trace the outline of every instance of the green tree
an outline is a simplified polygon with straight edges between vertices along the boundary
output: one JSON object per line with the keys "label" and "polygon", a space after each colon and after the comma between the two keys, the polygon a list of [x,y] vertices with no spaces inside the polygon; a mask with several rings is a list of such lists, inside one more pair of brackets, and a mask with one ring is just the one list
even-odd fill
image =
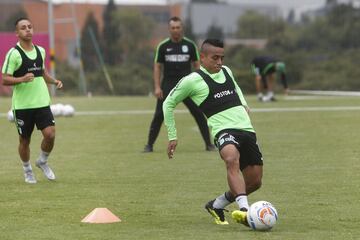
{"label": "green tree", "polygon": [[8,18],[5,22],[0,25],[1,27],[0,31],[9,31],[13,32],[15,28],[15,24],[16,20],[23,17],[27,18],[28,17],[26,12],[25,12],[23,8],[19,8],[19,10],[15,12],[11,15]]}
{"label": "green tree", "polygon": [[326,0],[326,5],[329,6],[334,6],[338,4],[337,0]]}
{"label": "green tree", "polygon": [[192,19],[192,5],[190,4],[188,4],[187,11],[188,15],[185,21],[184,26],[184,32],[185,36],[189,38],[195,42],[196,42],[196,37],[193,31],[193,27],[191,19]]}
{"label": "green tree", "polygon": [[260,38],[267,39],[269,43],[270,43],[272,47],[283,44],[287,44],[284,42],[286,38],[285,34],[287,29],[288,24],[284,20],[280,18],[272,18],[268,16],[260,14],[254,11],[248,11],[238,19],[238,27],[237,36],[241,38],[245,38],[256,39]]}
{"label": "green tree", "polygon": [[268,27],[269,27],[269,23],[273,21],[267,16],[257,13],[259,12],[253,11],[247,11],[245,14],[241,15],[238,21],[238,28],[237,33],[236,35],[241,38],[267,38],[270,34]]}
{"label": "green tree", "polygon": [[196,42],[197,38],[193,31],[192,23],[190,18],[188,18],[185,20],[184,29],[184,35],[195,42]]}
{"label": "green tree", "polygon": [[213,23],[208,29],[206,34],[207,38],[224,39],[224,34],[222,28]]}
{"label": "green tree", "polygon": [[329,15],[328,13],[327,19],[329,27],[333,27],[332,31],[336,30],[337,34],[333,33],[338,41],[339,34],[341,38],[339,42],[341,48],[349,49],[348,48],[360,47],[360,41],[359,43],[360,35],[360,27],[359,23],[360,19],[360,11],[358,8],[354,8],[351,4],[338,4],[330,10]]}
{"label": "green tree", "polygon": [[290,24],[295,24],[295,10],[293,9],[291,9],[286,19],[286,21]]}
{"label": "green tree", "polygon": [[104,58],[106,63],[112,65],[114,65],[120,62],[119,53],[117,50],[117,41],[115,41],[121,37],[121,33],[117,23],[114,22],[114,15],[117,11],[117,8],[114,2],[114,0],[109,0],[108,4],[107,4],[103,14],[103,20],[104,24],[102,36],[103,36],[103,40]]}
{"label": "green tree", "polygon": [[89,29],[93,29],[92,30],[95,36],[95,38],[99,43],[99,35],[100,37],[98,25],[93,12],[89,12],[86,19],[81,35],[81,47],[82,59],[84,66],[85,71],[95,71],[98,64],[98,61],[96,53],[93,42],[92,41],[89,34]]}
{"label": "green tree", "polygon": [[135,9],[127,10],[121,10],[117,11],[114,15],[114,23],[119,27],[118,31],[122,33],[120,37],[116,42],[118,50],[121,50],[123,58],[127,60],[133,56],[130,55],[136,55],[136,51],[137,53],[148,46],[148,41],[151,37],[154,24],[152,19],[143,15],[139,10]]}
{"label": "green tree", "polygon": [[360,47],[359,38],[360,40],[360,10],[352,7],[351,5],[343,4],[339,4],[332,7],[326,15],[318,18],[304,26],[302,33],[299,37],[298,41],[298,47],[307,50],[322,50],[341,51],[344,49]]}

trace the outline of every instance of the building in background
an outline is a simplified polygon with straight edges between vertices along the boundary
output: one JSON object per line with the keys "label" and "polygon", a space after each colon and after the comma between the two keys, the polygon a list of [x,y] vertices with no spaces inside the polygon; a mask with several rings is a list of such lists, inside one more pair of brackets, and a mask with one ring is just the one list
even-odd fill
{"label": "building in background", "polygon": [[[81,31],[85,23],[86,18],[89,12],[93,12],[98,24],[100,31],[103,27],[103,22],[102,15],[106,6],[105,4],[83,3],[61,3],[57,4],[53,4],[55,43],[55,56],[59,61],[70,60],[76,55],[76,35],[74,23],[74,18],[76,18],[77,28]],[[28,17],[32,20],[35,29],[37,33],[48,33],[48,5],[47,1],[37,0],[2,0],[0,3],[0,18],[4,23],[11,16],[22,9],[27,13]],[[181,14],[181,5],[176,4],[174,5],[119,5],[118,9],[135,8],[141,11],[144,15],[152,18],[157,23],[154,32],[154,38],[150,39],[150,44],[154,45],[154,44],[167,35],[167,21],[172,16]]]}
{"label": "building in background", "polygon": [[[194,34],[200,38],[204,38],[207,30],[213,25],[221,28],[227,38],[231,38],[237,30],[237,22],[240,16],[247,11],[252,10],[273,17],[281,17],[281,11],[276,5],[242,4],[231,4],[221,3],[217,4],[185,3],[175,3],[177,4],[155,5],[118,5],[118,9],[127,9],[136,8],[145,15],[153,19],[156,24],[153,35],[149,40],[149,45],[154,46],[162,39],[168,35],[167,28],[167,21],[172,16],[180,16],[184,19],[190,18]],[[53,4],[55,43],[55,56],[57,60],[64,61],[75,62],[76,54],[76,30],[74,24],[74,19],[76,18],[77,27],[80,32],[85,24],[86,18],[89,12],[93,12],[95,18],[101,31],[103,27],[103,19],[102,17],[106,4],[85,3],[81,2],[76,3],[68,2],[63,3]],[[0,19],[4,22],[13,14],[23,8],[30,19],[33,21],[36,32],[41,33],[48,33],[48,2],[41,0],[2,0],[0,3]],[[237,41],[232,39],[228,42],[243,42],[247,43],[250,41]]]}

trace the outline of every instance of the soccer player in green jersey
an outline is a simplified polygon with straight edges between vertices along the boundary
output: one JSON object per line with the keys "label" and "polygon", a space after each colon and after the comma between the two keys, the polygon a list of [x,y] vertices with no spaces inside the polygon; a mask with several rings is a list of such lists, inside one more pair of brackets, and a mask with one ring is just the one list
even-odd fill
{"label": "soccer player in green jersey", "polygon": [[235,81],[232,72],[228,67],[223,65],[224,51],[223,41],[215,39],[207,39],[202,43],[200,55],[201,65],[200,69],[182,78],[166,99],[163,105],[165,124],[167,127],[169,142],[167,152],[169,158],[173,157],[178,142],[175,125],[174,112],[176,105],[189,96],[200,108],[207,117],[208,124],[214,137],[214,141],[219,150],[220,156],[223,160],[226,166],[228,185],[230,189],[205,205],[205,209],[214,217],[216,223],[223,225],[228,224],[224,215],[224,208],[232,202],[237,202],[239,209],[232,212],[232,217],[238,222],[248,225],[246,217],[249,206],[247,196],[261,187],[263,158],[257,143],[257,138],[248,113],[249,109],[241,90]]}
{"label": "soccer player in green jersey", "polygon": [[36,162],[36,166],[40,168],[49,180],[55,180],[55,175],[47,163],[48,157],[54,146],[55,134],[55,121],[50,109],[50,97],[47,84],[53,84],[58,88],[62,88],[62,82],[51,77],[45,68],[44,62],[45,58],[45,50],[41,47],[33,44],[32,40],[33,34],[33,26],[30,20],[26,18],[20,18],[15,22],[16,35],[18,38],[18,42],[15,47],[11,48],[8,52],[5,59],[2,70],[3,85],[13,86],[12,108],[19,137],[19,142],[18,151],[23,164],[25,182],[34,184],[36,181],[30,162],[30,146],[31,136],[35,125],[42,133],[43,137],[40,155]]}
{"label": "soccer player in green jersey", "polygon": [[[273,57],[269,56],[260,56],[254,58],[251,63],[251,68],[252,72],[255,76],[255,85],[257,93],[258,100],[263,102],[274,101],[276,100],[274,94],[274,85],[277,75],[280,77],[282,84],[284,88],[284,94],[288,94],[289,90],[287,82],[286,71],[285,63],[278,60]],[[263,89],[265,92],[263,95]]]}

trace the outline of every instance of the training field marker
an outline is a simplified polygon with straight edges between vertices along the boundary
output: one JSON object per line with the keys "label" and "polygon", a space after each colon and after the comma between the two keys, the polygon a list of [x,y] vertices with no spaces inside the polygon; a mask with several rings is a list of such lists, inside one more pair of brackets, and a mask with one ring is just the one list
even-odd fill
{"label": "training field marker", "polygon": [[86,217],[81,220],[81,222],[86,223],[110,223],[121,222],[121,219],[119,218],[106,208],[96,208],[91,212],[86,216]]}

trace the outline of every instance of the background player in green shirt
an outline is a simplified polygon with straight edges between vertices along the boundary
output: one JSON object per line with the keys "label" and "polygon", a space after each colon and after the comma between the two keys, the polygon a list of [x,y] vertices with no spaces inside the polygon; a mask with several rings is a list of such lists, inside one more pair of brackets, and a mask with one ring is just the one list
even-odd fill
{"label": "background player in green shirt", "polygon": [[221,225],[228,224],[224,215],[224,208],[231,203],[236,201],[240,209],[232,212],[232,216],[236,221],[247,225],[246,214],[249,207],[247,195],[257,190],[261,186],[263,158],[257,143],[256,135],[248,114],[248,107],[240,88],[235,81],[231,70],[227,67],[222,65],[224,56],[224,47],[221,41],[214,39],[207,39],[202,43],[200,55],[201,65],[200,70],[190,74],[181,79],[177,86],[170,93],[163,105],[165,124],[167,126],[169,142],[167,151],[169,159],[173,157],[177,144],[177,137],[174,116],[174,110],[177,104],[181,102],[184,98],[190,97],[200,108],[207,117],[209,126],[215,142],[219,150],[220,155],[226,165],[227,179],[230,190],[219,196],[205,205],[205,209],[214,217],[216,223]]}
{"label": "background player in green shirt", "polygon": [[32,41],[33,33],[33,27],[31,21],[26,18],[20,18],[15,22],[16,34],[19,41],[16,45],[8,51],[2,70],[3,85],[13,86],[12,107],[14,114],[15,122],[19,135],[19,145],[18,149],[20,157],[23,163],[25,182],[30,183],[37,183],[30,163],[30,146],[31,137],[35,124],[42,133],[43,137],[40,155],[35,165],[40,168],[49,180],[55,180],[55,175],[47,163],[48,157],[54,146],[55,134],[55,121],[50,109],[50,97],[47,84],[54,84],[58,88],[62,88],[62,82],[50,76],[44,67],[45,51],[42,47],[34,45]]}
{"label": "background player in green shirt", "polygon": [[282,86],[283,84],[285,95],[289,92],[287,81],[286,72],[286,68],[285,63],[278,60],[273,57],[269,56],[260,56],[254,58],[251,63],[251,68],[252,72],[255,76],[255,84],[258,100],[264,102],[275,101],[274,88],[274,84],[277,76],[279,76],[281,80]]}

